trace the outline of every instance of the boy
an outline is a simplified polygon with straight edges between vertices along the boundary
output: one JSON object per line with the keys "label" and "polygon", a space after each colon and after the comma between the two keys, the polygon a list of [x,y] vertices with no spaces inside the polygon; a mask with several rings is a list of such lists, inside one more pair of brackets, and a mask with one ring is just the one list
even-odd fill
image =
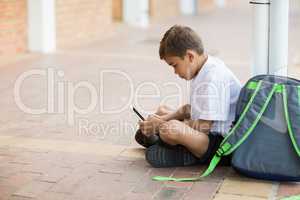
{"label": "boy", "polygon": [[[160,43],[159,54],[161,59],[163,60],[174,69],[175,74],[186,80],[191,82],[190,104],[180,107],[177,111],[173,112],[166,106],[160,106],[155,114],[150,116],[147,120],[139,123],[140,128],[137,132],[135,138],[137,142],[147,148],[145,154],[146,160],[154,167],[170,167],[185,166],[197,164],[207,164],[211,160],[223,139],[223,138],[230,128],[235,116],[235,107],[241,87],[239,80],[234,75],[225,65],[222,61],[207,54],[204,50],[201,39],[191,28],[177,25],[175,25],[168,30],[164,35]],[[228,164],[231,158],[225,157],[222,164]]]}

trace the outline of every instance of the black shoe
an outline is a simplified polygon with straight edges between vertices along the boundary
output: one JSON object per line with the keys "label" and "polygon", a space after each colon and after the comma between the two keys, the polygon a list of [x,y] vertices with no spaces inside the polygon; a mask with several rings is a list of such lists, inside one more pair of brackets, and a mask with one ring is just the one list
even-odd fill
{"label": "black shoe", "polygon": [[149,137],[145,136],[141,131],[140,129],[138,130],[137,131],[135,137],[135,141],[136,139],[137,143],[145,147],[146,148],[147,148],[155,144],[160,140],[159,136],[155,134],[156,135],[152,135]]}
{"label": "black shoe", "polygon": [[172,167],[189,166],[194,165],[199,163],[199,159],[196,157],[183,146],[180,145],[172,146],[169,145],[167,146],[160,142],[157,144],[153,145],[146,149],[145,156],[146,160],[154,167],[160,168],[165,167]]}

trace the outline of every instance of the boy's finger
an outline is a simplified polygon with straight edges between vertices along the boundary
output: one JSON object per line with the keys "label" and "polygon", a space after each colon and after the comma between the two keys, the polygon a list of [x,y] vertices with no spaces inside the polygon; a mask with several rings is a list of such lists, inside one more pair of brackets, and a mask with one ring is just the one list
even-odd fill
{"label": "boy's finger", "polygon": [[141,129],[144,128],[144,124],[140,124],[139,126]]}
{"label": "boy's finger", "polygon": [[160,116],[156,114],[151,115],[156,118],[160,118]]}
{"label": "boy's finger", "polygon": [[161,116],[154,113],[154,114],[151,115],[151,118],[161,118]]}
{"label": "boy's finger", "polygon": [[151,126],[152,123],[149,121],[145,121],[141,124],[144,124],[142,125],[146,127]]}
{"label": "boy's finger", "polygon": [[146,121],[140,121],[139,124],[142,125],[147,125],[148,122]]}

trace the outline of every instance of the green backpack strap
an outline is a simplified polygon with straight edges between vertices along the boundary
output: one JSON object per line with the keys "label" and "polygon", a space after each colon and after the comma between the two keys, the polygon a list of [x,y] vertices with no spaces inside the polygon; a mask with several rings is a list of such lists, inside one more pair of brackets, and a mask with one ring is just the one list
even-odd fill
{"label": "green backpack strap", "polygon": [[[270,90],[266,96],[263,95],[261,96],[258,95],[263,83],[262,81],[259,81],[254,92],[253,93],[249,101],[243,111],[238,121],[237,122],[224,139],[210,163],[206,171],[202,174],[198,176],[190,178],[180,178],[170,177],[156,176],[152,177],[152,180],[159,181],[169,181],[184,182],[199,181],[203,178],[211,174],[220,161],[222,156],[226,156],[232,153],[236,149],[244,142],[254,129],[260,120],[268,105],[274,93],[278,87],[277,83],[270,87]],[[229,142],[230,138],[235,135],[234,133],[238,132],[240,126],[247,115],[248,111],[252,109],[252,104],[256,99],[257,97],[265,99],[255,119],[252,123],[247,129],[241,136],[237,142],[233,143]],[[263,88],[267,88],[267,86]]]}
{"label": "green backpack strap", "polygon": [[294,86],[282,85],[282,93],[284,108],[284,113],[287,125],[288,131],[288,133],[291,139],[294,148],[298,156],[300,156],[300,127],[299,123],[300,117],[300,86],[296,87]]}

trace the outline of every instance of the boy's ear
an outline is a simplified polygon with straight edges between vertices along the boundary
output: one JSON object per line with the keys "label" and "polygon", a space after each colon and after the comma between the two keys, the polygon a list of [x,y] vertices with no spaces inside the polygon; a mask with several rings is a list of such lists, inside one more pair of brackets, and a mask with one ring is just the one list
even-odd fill
{"label": "boy's ear", "polygon": [[186,55],[190,62],[193,62],[195,57],[195,52],[191,50],[188,49],[186,52]]}

